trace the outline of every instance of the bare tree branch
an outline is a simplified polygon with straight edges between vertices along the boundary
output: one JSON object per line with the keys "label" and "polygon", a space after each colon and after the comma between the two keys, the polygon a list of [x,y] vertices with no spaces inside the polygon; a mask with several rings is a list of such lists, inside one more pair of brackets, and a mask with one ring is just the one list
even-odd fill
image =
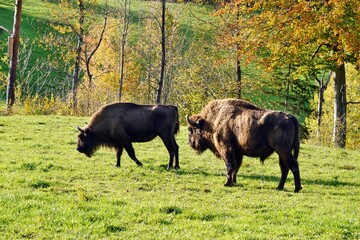
{"label": "bare tree branch", "polygon": [[322,44],[318,46],[315,51],[312,55],[311,59],[315,59],[314,58],[316,55],[320,50],[320,48],[324,45]]}
{"label": "bare tree branch", "polygon": [[1,29],[5,31],[10,35],[12,36],[14,34],[12,32],[3,26],[0,25],[0,29]]}
{"label": "bare tree branch", "polygon": [[91,59],[95,53],[98,49],[103,39],[107,24],[108,14],[107,10],[104,11],[106,11],[104,17],[104,21],[102,29],[100,35],[99,40],[97,44],[93,50],[93,52],[92,50],[89,56],[88,61],[89,63]]}
{"label": "bare tree branch", "polygon": [[345,104],[360,104],[360,102],[354,101],[350,101]]}

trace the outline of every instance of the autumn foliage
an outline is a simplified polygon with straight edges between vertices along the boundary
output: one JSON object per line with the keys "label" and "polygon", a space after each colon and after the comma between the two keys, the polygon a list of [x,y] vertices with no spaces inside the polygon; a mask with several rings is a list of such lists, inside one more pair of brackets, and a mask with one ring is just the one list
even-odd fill
{"label": "autumn foliage", "polygon": [[[182,116],[197,112],[210,100],[217,98],[241,98],[253,102],[262,107],[291,112],[297,116],[303,124],[303,133],[313,142],[328,145],[355,147],[359,140],[359,125],[355,119],[359,111],[359,95],[358,70],[360,66],[360,2],[356,0],[317,0],[311,1],[257,0],[253,1],[239,0],[222,1],[213,0],[200,4],[168,3],[166,11],[166,65],[161,100],[162,104],[176,104]],[[30,43],[39,45],[47,55],[40,59],[36,70],[24,64],[21,72],[36,72],[33,78],[18,80],[17,95],[28,113],[53,113],[88,115],[105,103],[118,101],[121,88],[121,100],[147,104],[156,102],[161,63],[161,2],[135,2],[115,1],[105,5],[105,1],[78,1],[63,0],[59,1],[45,1],[52,19],[48,24],[46,33]],[[76,95],[74,99],[74,71],[78,55],[80,59]],[[323,86],[318,82],[325,72],[334,74],[327,86]],[[324,90],[325,102],[318,100],[320,89]],[[79,2],[83,3],[83,18],[79,17]],[[97,50],[88,62],[89,53],[98,46]],[[130,7],[130,14],[125,14],[124,6]],[[318,117],[322,116],[322,123],[318,124]],[[320,137],[318,129],[324,129]],[[30,45],[22,44],[24,50]],[[108,20],[104,26],[104,15]],[[127,30],[125,39],[123,29]],[[47,73],[39,74],[46,69]],[[321,109],[318,104],[324,104]],[[125,23],[130,24],[124,28]]]}

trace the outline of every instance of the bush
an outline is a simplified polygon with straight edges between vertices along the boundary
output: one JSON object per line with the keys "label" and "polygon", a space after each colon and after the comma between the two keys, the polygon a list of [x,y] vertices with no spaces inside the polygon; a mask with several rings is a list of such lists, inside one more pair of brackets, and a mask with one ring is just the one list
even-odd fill
{"label": "bush", "polygon": [[24,114],[35,115],[49,115],[53,114],[66,115],[74,115],[74,113],[72,109],[72,104],[66,101],[61,100],[57,97],[55,98],[52,94],[50,97],[46,96],[42,97],[37,94],[36,95],[32,97],[30,96],[26,97],[26,98],[23,102],[24,106],[23,110]]}

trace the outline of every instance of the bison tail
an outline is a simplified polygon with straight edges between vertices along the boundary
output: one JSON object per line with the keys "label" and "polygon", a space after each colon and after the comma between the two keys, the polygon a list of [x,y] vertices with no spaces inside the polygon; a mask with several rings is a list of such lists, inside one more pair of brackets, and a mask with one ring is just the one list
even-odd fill
{"label": "bison tail", "polygon": [[179,132],[180,126],[179,121],[177,118],[177,122],[176,122],[174,134],[177,134]]}
{"label": "bison tail", "polygon": [[291,120],[293,121],[295,125],[295,129],[294,144],[293,148],[294,150],[294,157],[296,161],[298,158],[300,146],[299,131],[299,123],[297,119],[293,116],[291,116]]}
{"label": "bison tail", "polygon": [[178,110],[177,106],[172,106],[176,111],[176,122],[174,132],[174,134],[177,134],[178,133],[180,128],[179,117]]}

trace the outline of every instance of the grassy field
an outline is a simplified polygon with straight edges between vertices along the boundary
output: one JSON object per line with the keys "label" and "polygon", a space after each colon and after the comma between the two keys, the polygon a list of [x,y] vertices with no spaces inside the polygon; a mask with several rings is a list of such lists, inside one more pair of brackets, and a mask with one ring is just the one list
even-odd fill
{"label": "grassy field", "polygon": [[294,187],[292,175],[288,180],[285,191],[275,191],[280,175],[280,171],[275,154],[262,166],[257,159],[245,158],[240,172],[237,186],[229,188],[223,186],[225,179],[224,163],[216,158],[209,152],[197,156],[187,145],[187,128],[182,127],[177,137],[177,141],[180,146],[180,170],[165,170],[168,159],[167,151],[159,139],[146,143],[134,145],[137,156],[145,166],[139,167],[124,153],[121,168],[115,168],[115,152],[108,149],[102,149],[89,159],[76,151],[76,125],[82,126],[88,118],[54,116],[1,116],[0,124],[0,239],[205,239],[360,239],[359,209],[360,203],[360,152],[326,148],[303,145],[299,157],[304,190],[298,194],[293,193]]}

